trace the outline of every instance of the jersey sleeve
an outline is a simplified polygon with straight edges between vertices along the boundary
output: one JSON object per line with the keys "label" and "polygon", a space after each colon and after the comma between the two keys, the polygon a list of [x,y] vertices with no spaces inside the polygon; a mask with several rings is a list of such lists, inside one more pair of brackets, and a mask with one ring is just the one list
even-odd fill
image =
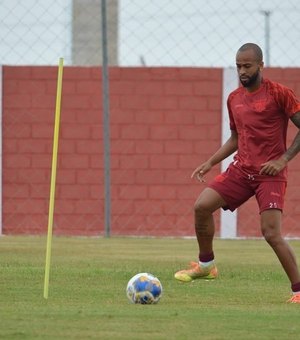
{"label": "jersey sleeve", "polygon": [[282,85],[278,84],[277,85],[274,89],[274,95],[275,99],[288,117],[292,117],[296,112],[300,111],[300,102],[292,90]]}
{"label": "jersey sleeve", "polygon": [[231,93],[228,97],[227,102],[227,106],[229,117],[230,130],[236,130],[236,126],[233,116],[231,108],[232,100],[233,96]]}

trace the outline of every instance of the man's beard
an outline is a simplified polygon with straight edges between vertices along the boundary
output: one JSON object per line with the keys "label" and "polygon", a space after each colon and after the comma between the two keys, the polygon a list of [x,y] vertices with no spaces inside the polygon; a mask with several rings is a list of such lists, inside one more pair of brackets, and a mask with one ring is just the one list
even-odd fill
{"label": "man's beard", "polygon": [[258,69],[255,74],[254,74],[246,80],[242,80],[240,79],[241,84],[245,87],[247,88],[253,86],[256,82],[259,76],[260,72],[260,70]]}

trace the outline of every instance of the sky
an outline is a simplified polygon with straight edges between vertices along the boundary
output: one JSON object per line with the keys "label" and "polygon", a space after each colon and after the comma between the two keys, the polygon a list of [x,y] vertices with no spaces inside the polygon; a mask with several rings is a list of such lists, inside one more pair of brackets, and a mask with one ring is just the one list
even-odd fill
{"label": "sky", "polygon": [[[215,0],[211,1],[203,0],[157,0],[152,1],[142,0],[137,1],[127,0],[122,0],[120,15],[121,26],[120,35],[121,46],[120,53],[120,63],[133,65],[143,60],[145,64],[154,65],[216,66],[231,66],[236,51],[244,42],[254,42],[259,44],[270,59],[270,64],[276,66],[300,66],[300,53],[299,49],[300,33],[300,0],[253,0],[249,1],[229,0]],[[269,34],[270,47],[266,52],[266,34]],[[269,30],[266,24],[266,11],[270,11],[269,22]]]}
{"label": "sky", "polygon": [[[119,0],[119,16],[118,37],[119,65],[124,66],[188,66],[229,67],[233,65],[236,50],[245,42],[255,42],[261,46],[265,55],[270,55],[270,66],[300,67],[300,50],[298,46],[300,39],[300,0],[252,0],[247,2],[236,0]],[[58,63],[59,57],[64,57],[66,65],[72,64],[72,0],[0,0],[0,64],[9,64],[53,65]],[[266,11],[270,12],[268,29],[266,25]],[[269,34],[270,46],[267,50],[267,34]]]}

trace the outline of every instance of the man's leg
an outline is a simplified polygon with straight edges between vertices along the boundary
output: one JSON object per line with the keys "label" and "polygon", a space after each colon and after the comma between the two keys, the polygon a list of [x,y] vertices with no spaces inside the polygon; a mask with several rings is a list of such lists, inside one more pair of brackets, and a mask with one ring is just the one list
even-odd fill
{"label": "man's leg", "polygon": [[277,256],[291,283],[291,285],[296,285],[300,283],[300,276],[296,261],[296,258],[293,251],[289,245],[284,239],[281,234],[281,211],[277,209],[271,209],[261,212],[261,230],[264,237],[268,243],[272,248]]}
{"label": "man's leg", "polygon": [[219,208],[226,205],[225,201],[223,199],[214,189],[206,188],[200,195],[196,201],[194,209],[195,223],[195,230],[199,248],[199,258],[200,262],[191,262],[190,268],[176,272],[175,274],[175,278],[181,281],[188,282],[198,278],[213,279],[217,276],[217,269],[213,262],[214,257],[213,250],[213,240],[215,228],[212,214]]}
{"label": "man's leg", "polygon": [[194,207],[194,211],[195,231],[199,247],[199,259],[207,257],[213,253],[213,241],[215,230],[215,226],[214,222],[213,213],[218,209],[227,204],[222,197],[214,190],[207,187],[200,195],[197,200]]}

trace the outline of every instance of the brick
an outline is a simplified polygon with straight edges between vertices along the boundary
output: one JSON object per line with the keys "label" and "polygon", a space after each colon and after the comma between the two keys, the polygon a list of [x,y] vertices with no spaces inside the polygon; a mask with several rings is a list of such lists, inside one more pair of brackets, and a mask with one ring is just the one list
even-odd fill
{"label": "brick", "polygon": [[17,183],[19,184],[4,184],[3,189],[3,193],[2,191],[3,197],[4,199],[19,198],[29,198],[30,188],[29,184],[23,184]]}
{"label": "brick", "polygon": [[63,155],[65,156],[60,159],[60,165],[62,168],[69,169],[77,169],[88,168],[89,166],[89,159],[88,155],[84,154],[80,155],[78,154],[76,155]]}
{"label": "brick", "polygon": [[[169,96],[163,95],[165,96],[158,96],[157,94],[157,96],[149,98],[149,109],[160,110],[171,110],[178,109],[179,105],[177,96]],[[142,109],[146,108],[145,107],[145,106],[141,108]]]}
{"label": "brick", "polygon": [[[62,98],[64,98],[66,94],[67,95],[73,94],[74,96],[76,93],[76,82],[74,81],[67,81],[64,79],[63,78],[62,89]],[[48,80],[50,81],[45,81],[46,87],[46,93],[51,94],[55,94],[56,96],[57,88],[57,81],[53,80]]]}
{"label": "brick", "polygon": [[[93,199],[97,199],[104,200],[104,185],[103,183],[99,183],[99,185],[94,185],[90,187],[90,198]],[[114,188],[112,186],[111,191],[112,197],[114,197],[113,193],[115,192]]]}
{"label": "brick", "polygon": [[93,108],[92,102],[96,96],[90,97],[92,96],[86,95],[80,95],[78,94],[74,95],[70,95],[66,94],[62,99],[62,110],[67,109],[75,109],[77,110],[82,109],[86,110],[85,109]]}
{"label": "brick", "polygon": [[[31,68],[30,66],[32,77],[32,79],[43,79],[48,80],[50,79],[57,80],[58,72],[58,66],[42,66],[36,67],[32,66]],[[64,75],[65,77],[66,70],[65,66],[64,69]]]}
{"label": "brick", "polygon": [[19,170],[17,174],[17,178],[16,182],[23,183],[35,184],[36,183],[44,183],[49,181],[50,177],[49,171],[42,169],[34,168],[36,169],[24,169],[24,168]]}
{"label": "brick", "polygon": [[7,79],[3,85],[4,85],[3,89],[3,93],[6,97],[9,94],[14,94],[19,92],[19,88],[20,80],[11,79]]}
{"label": "brick", "polygon": [[165,152],[168,154],[190,154],[193,152],[193,148],[194,144],[192,141],[177,140],[175,141],[165,141]]}
{"label": "brick", "polygon": [[[18,175],[20,171],[18,168],[3,168],[2,171],[2,181],[3,185],[7,183],[10,184],[14,184],[18,182]],[[23,168],[22,171],[24,170]]]}
{"label": "brick", "polygon": [[134,93],[138,95],[150,95],[152,96],[161,95],[165,93],[164,89],[165,87],[161,81],[153,81],[149,80],[147,81],[141,81],[137,83],[136,81],[134,84]]}
{"label": "brick", "polygon": [[173,169],[177,167],[178,163],[178,157],[175,155],[169,155],[164,154],[162,155],[151,155],[150,158],[150,167],[153,169]]}
{"label": "brick", "polygon": [[[205,184],[198,182],[195,180],[190,179],[190,184],[180,185],[177,186],[177,200],[187,200],[191,202],[191,208],[193,211],[194,204],[201,191],[205,188]],[[188,173],[189,177],[192,173]]]}
{"label": "brick", "polygon": [[120,169],[145,169],[149,167],[149,161],[147,156],[143,155],[135,155],[125,156],[121,155],[120,158]]}
{"label": "brick", "polygon": [[[72,109],[67,109],[63,107],[61,111],[60,120],[60,125],[61,127],[67,124],[67,125],[72,124],[73,126],[74,122],[76,122],[80,123],[80,119],[78,118],[83,110],[81,111],[79,109],[79,111]],[[55,119],[55,111],[53,111],[51,118],[52,118],[51,121],[54,125]]]}
{"label": "brick", "polygon": [[114,80],[116,81],[111,81],[110,86],[110,93],[116,95],[131,95],[135,93],[135,90],[136,84],[134,81],[126,80],[118,80],[120,81]]}
{"label": "brick", "polygon": [[164,172],[160,166],[159,170],[153,169],[150,170],[146,169],[139,169],[136,173],[134,180],[136,184],[143,184],[147,185],[158,184],[164,184],[165,179],[164,178]]}
{"label": "brick", "polygon": [[101,88],[101,83],[100,83],[97,81],[89,79],[87,80],[81,80],[81,79],[76,81],[75,86],[76,92],[79,96],[88,94],[89,95],[97,95],[101,94],[102,89]]}
{"label": "brick", "polygon": [[78,184],[90,184],[97,185],[97,183],[101,183],[103,179],[103,170],[101,169],[87,169],[83,170],[77,170],[76,173],[76,179]]}
{"label": "brick", "polygon": [[[18,235],[22,234],[25,235],[33,235],[37,234],[46,233],[47,229],[47,216],[44,214],[3,214],[3,230],[5,234]],[[14,229],[10,228],[14,225]]]}
{"label": "brick", "polygon": [[176,189],[174,186],[168,185],[151,185],[153,186],[149,187],[149,199],[158,199],[162,200],[167,199],[175,199],[176,197]]}
{"label": "brick", "polygon": [[[104,162],[103,157],[91,155],[90,158],[90,168],[95,169],[103,169],[104,167]],[[111,160],[111,167],[113,163]]]}
{"label": "brick", "polygon": [[127,186],[120,185],[119,188],[119,198],[122,199],[130,200],[139,199],[146,199],[148,193],[147,186],[143,185]]}
{"label": "brick", "polygon": [[129,110],[124,110],[116,109],[111,112],[111,123],[114,124],[129,124],[134,122],[134,119],[135,115],[133,111]]}
{"label": "brick", "polygon": [[4,155],[3,160],[3,166],[6,168],[18,168],[20,169],[25,168],[29,168],[31,165],[31,156],[29,155],[15,155],[11,154],[13,155]]}
{"label": "brick", "polygon": [[[119,170],[113,170],[111,173],[111,181],[112,185],[129,184],[127,185],[136,184],[134,183],[140,184],[144,184],[146,183],[136,183],[135,170],[123,170],[117,169]],[[143,171],[144,170],[139,170],[138,173],[141,171]]]}
{"label": "brick", "polygon": [[193,84],[194,94],[197,96],[202,96],[200,97],[209,96],[221,96],[222,90],[222,85],[221,81],[215,82],[217,81],[209,81],[205,80],[207,81],[194,81]]}
{"label": "brick", "polygon": [[74,169],[69,169],[65,170],[65,169],[58,168],[57,170],[56,183],[57,185],[64,184],[73,184],[77,182],[77,171]]}
{"label": "brick", "polygon": [[[93,123],[91,127],[90,138],[92,139],[96,139],[101,141],[102,143],[103,139],[103,125],[101,124],[97,124]],[[112,130],[115,128],[111,125],[113,124],[110,124],[110,131],[112,135]],[[119,126],[116,127],[119,128]]]}
{"label": "brick", "polygon": [[5,92],[4,91],[3,102],[3,106],[8,109],[11,108],[17,108],[21,109],[30,108],[32,105],[32,99],[31,95],[25,94],[13,93],[15,94],[5,94]]}
{"label": "brick", "polygon": [[46,93],[46,82],[42,80],[33,80],[28,79],[24,80],[19,80],[18,83],[18,93],[23,94],[30,94],[35,95],[42,94]]}
{"label": "brick", "polygon": [[[30,186],[30,197],[33,198],[40,198],[47,199],[47,204],[49,204],[48,201],[50,197],[50,180],[47,184],[43,184],[35,183],[34,186]],[[56,192],[58,192],[57,187],[56,185]]]}
{"label": "brick", "polygon": [[102,205],[100,200],[92,199],[83,199],[85,200],[76,201],[74,205],[75,205],[75,213],[78,214],[86,214],[84,215],[91,214],[98,214],[102,209]]}
{"label": "brick", "polygon": [[[179,68],[178,73],[179,71],[179,79],[186,80],[196,80],[203,79],[208,80],[206,79],[211,79],[211,73],[209,68],[198,68],[190,67],[186,67],[184,68]],[[218,73],[220,73],[219,78],[221,78],[221,72]]]}
{"label": "brick", "polygon": [[178,185],[181,184],[189,184],[191,181],[191,175],[192,171],[180,170],[174,169],[176,170],[171,171],[171,170],[166,173],[165,176],[165,183],[168,184]]}
{"label": "brick", "polygon": [[71,214],[75,213],[76,209],[75,208],[76,200],[70,200],[72,199],[67,200],[63,199],[56,199],[55,202],[55,213],[56,215],[61,214]]}
{"label": "brick", "polygon": [[144,201],[135,201],[134,204],[134,214],[143,215],[149,215],[151,216],[159,214],[160,216],[163,214],[163,210],[162,205],[160,202],[160,201],[149,202],[148,200]]}
{"label": "brick", "polygon": [[3,211],[6,213],[19,214],[19,213],[24,214],[43,214],[47,213],[47,207],[44,200],[38,199],[16,199],[12,200],[5,200],[5,203],[3,207]]}
{"label": "brick", "polygon": [[194,111],[178,110],[171,110],[173,111],[168,111],[164,113],[165,123],[168,124],[176,124],[180,125],[193,124],[194,122],[194,118],[197,113],[193,112]]}
{"label": "brick", "polygon": [[148,96],[144,96],[140,95],[141,96],[133,95],[120,95],[120,108],[126,110],[142,110],[146,107],[148,107],[148,101],[149,103]]}
{"label": "brick", "polygon": [[198,157],[193,154],[189,154],[191,155],[179,155],[178,158],[178,168],[181,169],[188,169],[192,172],[199,164],[199,157]]}
{"label": "brick", "polygon": [[[121,135],[122,125],[120,124],[118,125],[109,125],[111,126],[110,131],[110,138],[113,139],[118,139],[118,141],[121,137]],[[104,136],[104,131],[103,134]],[[103,140],[103,137],[102,138]]]}
{"label": "brick", "polygon": [[123,80],[133,80],[135,81],[148,80],[152,78],[153,78],[150,71],[152,71],[151,70],[147,68],[135,67],[123,67],[125,68],[121,68],[120,79]]}
{"label": "brick", "polygon": [[55,109],[56,99],[55,94],[34,94],[34,92],[31,96],[32,108],[36,108],[34,109],[40,108],[45,109],[47,108],[54,111]]}
{"label": "brick", "polygon": [[182,216],[187,215],[192,217],[193,213],[193,209],[194,203],[192,200],[188,201],[189,200],[182,201],[184,200],[169,200],[163,202],[162,205],[163,210],[163,214],[168,215],[177,215]]}
{"label": "brick", "polygon": [[218,124],[219,126],[221,119],[221,114],[220,110],[216,111],[212,111],[200,110],[199,111],[195,116],[195,123],[196,125],[200,125],[205,129],[207,129],[208,128],[203,125],[213,125]]}
{"label": "brick", "polygon": [[142,140],[135,144],[135,150],[137,154],[162,154],[163,152],[163,143],[162,143],[159,141],[149,140],[142,141],[144,140]]}
{"label": "brick", "polygon": [[[54,136],[54,126],[50,125],[42,124],[32,124],[31,128],[32,130],[32,137],[37,139],[42,138],[47,138],[52,139]],[[37,141],[33,141],[33,143],[41,143],[41,141],[35,140]]]}
{"label": "brick", "polygon": [[178,137],[178,128],[176,125],[168,126],[156,125],[158,126],[151,126],[150,133],[150,138],[153,139],[166,140],[170,140],[177,139]]}
{"label": "brick", "polygon": [[138,125],[125,125],[121,127],[121,138],[124,139],[148,139],[149,137],[149,130],[148,126],[145,126],[140,124]]}
{"label": "brick", "polygon": [[[60,155],[69,154],[74,154],[76,149],[76,141],[72,140],[68,140],[60,138],[59,137],[58,144],[58,152]],[[50,153],[52,156],[53,144],[53,140],[51,140],[50,144],[49,142],[48,153]]]}
{"label": "brick", "polygon": [[82,125],[76,124],[69,124],[61,127],[61,135],[63,138],[70,139],[88,139],[90,135],[91,131],[90,125],[85,124],[87,125],[80,124]]}
{"label": "brick", "polygon": [[220,111],[222,106],[222,102],[220,97],[209,97],[208,100],[208,110],[219,110],[220,113]]}
{"label": "brick", "polygon": [[153,111],[138,110],[140,111],[136,111],[135,114],[134,121],[139,124],[151,124],[156,125],[165,123],[164,122],[164,112],[158,111]]}
{"label": "brick", "polygon": [[5,82],[9,79],[18,79],[16,80],[23,79],[30,79],[32,75],[31,73],[32,69],[32,68],[25,66],[3,66],[3,77]]}
{"label": "brick", "polygon": [[197,126],[181,126],[179,130],[179,138],[185,140],[192,140],[207,139],[209,135],[209,129]]}
{"label": "brick", "polygon": [[45,155],[47,154],[35,154],[35,155],[31,157],[31,166],[32,168],[51,169],[52,163],[52,156],[51,154]]}
{"label": "brick", "polygon": [[139,141],[137,144],[135,141],[129,140],[115,140],[117,141],[112,141],[111,146],[111,153],[114,154],[133,154],[135,153],[136,145],[138,145],[141,143],[143,143],[143,141]]}
{"label": "brick", "polygon": [[27,138],[31,137],[31,125],[29,124],[13,124],[13,128],[10,126],[5,125],[5,121],[4,123],[3,130],[3,136],[5,139],[8,138],[16,138],[20,139]]}
{"label": "brick", "polygon": [[186,96],[184,97],[180,97],[179,100],[179,107],[180,109],[189,110],[193,110],[197,111],[205,109],[209,108],[208,107],[208,102],[207,97],[203,96],[203,97],[190,96]]}
{"label": "brick", "polygon": [[164,91],[166,95],[189,96],[193,95],[193,85],[191,82],[179,81],[181,82],[175,81],[171,82],[167,81],[165,82],[164,83]]}
{"label": "brick", "polygon": [[10,154],[8,153],[16,154],[18,149],[18,140],[14,139],[4,139],[2,147],[2,150],[4,154]]}
{"label": "brick", "polygon": [[161,67],[154,67],[150,68],[147,68],[149,72],[151,79],[163,81],[161,80],[169,80],[178,79],[179,77],[180,69],[182,68],[176,67],[167,67],[169,68]]}
{"label": "brick", "polygon": [[81,185],[75,184],[72,185],[61,185],[60,188],[60,195],[59,197],[63,199],[79,199],[81,200],[86,199],[90,197],[89,192],[89,188],[87,185],[79,184]]}
{"label": "brick", "polygon": [[102,143],[99,143],[99,141],[89,140],[78,140],[76,144],[76,152],[79,154],[102,154],[103,152],[102,147]]}
{"label": "brick", "polygon": [[[93,109],[90,109],[86,110],[78,110],[75,116],[75,119],[73,119],[73,123],[75,120],[77,123],[88,124],[99,126],[102,126],[102,113],[97,110]],[[64,115],[64,110],[63,113]]]}

